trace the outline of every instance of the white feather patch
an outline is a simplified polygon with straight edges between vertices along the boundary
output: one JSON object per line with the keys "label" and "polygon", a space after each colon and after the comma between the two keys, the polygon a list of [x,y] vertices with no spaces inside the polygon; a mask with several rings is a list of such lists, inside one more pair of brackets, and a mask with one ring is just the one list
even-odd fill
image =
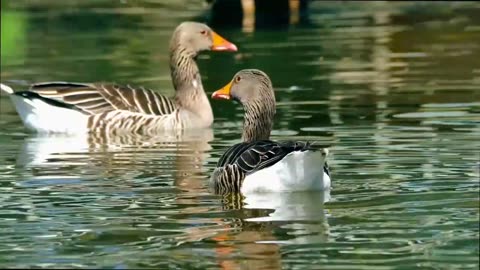
{"label": "white feather patch", "polygon": [[4,84],[0,84],[0,89],[4,91],[9,94],[13,94],[14,92],[12,88]]}
{"label": "white feather patch", "polygon": [[300,152],[296,151],[291,153],[274,165],[249,175],[245,178],[240,191],[245,194],[256,192],[275,192],[298,191],[311,191],[326,190],[330,188],[331,181],[329,176],[324,171],[324,166],[326,157],[326,153],[321,151],[308,151]]}
{"label": "white feather patch", "polygon": [[12,101],[25,126],[30,129],[42,133],[69,133],[73,134],[78,133],[84,133],[88,131],[87,128],[88,116],[78,111],[61,107],[53,106],[39,99],[28,99],[15,95],[10,95]]}

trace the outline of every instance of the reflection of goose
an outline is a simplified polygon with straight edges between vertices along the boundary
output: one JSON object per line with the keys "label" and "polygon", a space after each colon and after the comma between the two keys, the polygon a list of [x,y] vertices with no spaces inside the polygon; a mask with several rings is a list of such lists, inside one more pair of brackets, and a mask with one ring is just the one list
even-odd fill
{"label": "reflection of goose", "polygon": [[291,192],[269,193],[251,193],[245,196],[239,193],[231,193],[223,195],[223,199],[222,203],[225,210],[238,210],[242,209],[257,210],[255,217],[247,217],[243,220],[252,222],[269,221],[312,220],[324,219],[324,212],[323,205],[330,200],[330,190],[316,192]]}
{"label": "reflection of goose", "polygon": [[316,147],[309,143],[293,141],[285,142],[275,142],[269,140],[275,113],[275,97],[271,81],[265,73],[259,70],[252,69],[239,71],[230,82],[223,88],[213,93],[213,98],[222,99],[234,99],[239,101],[244,107],[245,112],[242,138],[243,142],[235,145],[228,149],[218,162],[211,179],[212,184],[216,192],[220,193],[237,192],[247,193],[252,192],[302,191],[311,190],[324,190],[330,188],[330,178],[328,168],[325,160],[329,150]]}
{"label": "reflection of goose", "polygon": [[323,205],[330,200],[330,190],[319,192],[292,192],[282,193],[248,194],[244,200],[244,209],[270,209],[275,210],[267,216],[261,217],[247,218],[246,220],[251,222],[270,221],[316,220],[324,219],[325,215]]}
{"label": "reflection of goose", "polygon": [[330,190],[320,192],[303,192],[258,194],[249,194],[245,200],[245,209],[267,208],[275,210],[265,216],[254,217],[245,219],[246,222],[260,222],[260,224],[275,222],[280,222],[281,226],[287,228],[295,230],[296,234],[288,239],[259,240],[258,243],[267,244],[303,244],[324,242],[328,240],[330,233],[326,212],[324,205],[330,198]]}
{"label": "reflection of goose", "polygon": [[[123,178],[133,174],[151,174],[150,177],[160,176],[172,171],[176,172],[177,181],[183,181],[189,175],[202,173],[203,164],[208,156],[207,152],[211,147],[209,143],[213,138],[213,129],[199,129],[197,130],[186,130],[179,135],[163,136],[151,136],[130,135],[107,137],[90,134],[71,136],[65,134],[37,135],[26,138],[16,162],[17,166],[28,168],[34,179],[51,178],[73,178],[83,179],[91,177],[119,177]],[[199,185],[195,181],[191,181],[195,185]],[[189,183],[185,181],[186,189]],[[138,165],[139,169],[135,170]]]}
{"label": "reflection of goose", "polygon": [[[232,193],[224,195],[223,208],[233,210],[234,218],[222,220],[226,225],[224,230],[217,230],[217,235],[211,238],[217,243],[215,248],[218,262],[223,268],[235,269],[244,267],[257,269],[261,268],[280,269],[282,257],[280,249],[280,244],[303,244],[324,242],[328,240],[329,232],[329,227],[323,204],[330,199],[330,190],[320,192],[300,192],[266,193],[262,194],[256,193],[247,194],[245,198],[240,193]],[[255,257],[255,265],[247,265],[243,262],[230,259],[233,254],[241,254],[245,257]],[[278,227],[295,232],[280,236],[282,230],[278,230]],[[229,242],[244,243],[240,245],[224,244]],[[276,231],[280,232],[272,234]]]}
{"label": "reflection of goose", "polygon": [[149,89],[99,83],[86,83],[52,82],[35,84],[27,91],[15,92],[8,86],[1,84],[1,89],[9,94],[22,120],[27,128],[42,133],[54,132],[69,133],[102,132],[107,133],[131,132],[145,134],[150,134],[167,129],[202,128],[210,126],[213,121],[213,113],[207,97],[204,91],[198,68],[195,59],[198,53],[205,50],[228,51],[237,51],[236,46],[222,38],[206,25],[192,22],[184,22],[177,27],[172,37],[170,47],[170,63],[172,79],[175,90],[175,98],[172,100]]}

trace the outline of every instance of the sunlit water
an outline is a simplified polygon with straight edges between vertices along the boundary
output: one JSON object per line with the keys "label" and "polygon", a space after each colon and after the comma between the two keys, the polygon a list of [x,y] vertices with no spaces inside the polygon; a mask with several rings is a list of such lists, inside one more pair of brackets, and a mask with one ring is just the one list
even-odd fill
{"label": "sunlit water", "polygon": [[[278,105],[273,139],[313,140],[330,147],[329,163],[332,169],[333,187],[332,192],[263,195],[244,198],[233,196],[223,198],[210,193],[206,184],[218,158],[228,146],[239,141],[243,111],[238,104],[212,100],[216,119],[213,128],[184,134],[147,138],[43,137],[30,134],[24,129],[8,98],[2,94],[0,104],[0,267],[208,268],[243,269],[312,268],[335,269],[469,269],[479,269],[480,39],[480,5],[474,3],[428,4],[361,3],[339,4],[314,2],[311,6],[311,25],[280,30],[216,29],[219,33],[238,45],[239,53],[206,53],[198,58],[205,87],[209,94],[227,82],[241,68],[260,68],[270,75],[276,88]],[[57,80],[74,81],[113,81],[148,86],[168,95],[172,94],[168,65],[168,40],[172,30],[180,21],[200,18],[204,11],[200,1],[182,1],[164,5],[162,1],[111,2],[25,1],[2,1],[2,79],[24,82]]]}

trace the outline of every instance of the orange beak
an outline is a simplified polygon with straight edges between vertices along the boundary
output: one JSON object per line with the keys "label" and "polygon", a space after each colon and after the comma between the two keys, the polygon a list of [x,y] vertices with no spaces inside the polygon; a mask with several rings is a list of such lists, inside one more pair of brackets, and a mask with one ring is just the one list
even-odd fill
{"label": "orange beak", "polygon": [[229,82],[229,83],[219,90],[215,91],[212,95],[212,98],[215,99],[224,99],[228,100],[231,99],[230,91],[231,89],[232,81]]}
{"label": "orange beak", "polygon": [[216,33],[212,31],[212,34],[213,44],[211,48],[212,51],[231,51],[235,52],[238,50],[237,49],[236,45],[228,41]]}

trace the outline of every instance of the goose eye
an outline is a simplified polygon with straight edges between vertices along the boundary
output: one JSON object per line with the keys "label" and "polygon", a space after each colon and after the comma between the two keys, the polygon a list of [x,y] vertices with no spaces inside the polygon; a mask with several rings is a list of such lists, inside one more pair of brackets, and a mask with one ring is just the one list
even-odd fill
{"label": "goose eye", "polygon": [[237,76],[235,79],[236,84],[237,83],[241,81],[241,77]]}
{"label": "goose eye", "polygon": [[203,30],[199,32],[203,35],[206,35],[207,33],[207,31],[205,30]]}

